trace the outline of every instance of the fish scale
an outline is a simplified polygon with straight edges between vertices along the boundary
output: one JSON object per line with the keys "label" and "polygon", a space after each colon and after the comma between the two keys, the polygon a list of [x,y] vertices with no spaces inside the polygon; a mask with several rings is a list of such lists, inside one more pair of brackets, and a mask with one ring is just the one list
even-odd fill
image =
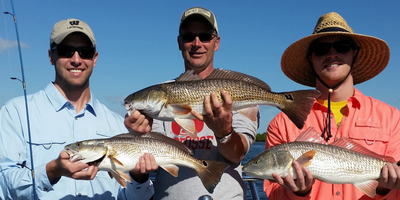
{"label": "fish scale", "polygon": [[345,138],[341,138],[335,141],[331,144],[327,144],[321,136],[310,126],[306,131],[302,132],[295,141],[276,145],[269,148],[253,158],[243,166],[243,171],[248,175],[257,178],[273,180],[272,174],[275,173],[282,177],[286,177],[289,173],[295,180],[296,174],[292,165],[294,161],[298,162],[300,166],[305,167],[310,171],[314,178],[327,183],[336,184],[352,184],[361,191],[373,198],[376,194],[376,189],[381,170],[386,163],[397,163],[394,159],[390,157],[379,155],[371,151],[350,139]]}
{"label": "fish scale", "polygon": [[197,173],[205,188],[212,194],[223,173],[230,165],[223,162],[208,160],[201,160],[192,156],[192,151],[182,143],[158,133],[151,132],[140,136],[134,136],[131,134],[121,134],[108,139],[99,139],[82,141],[66,145],[64,149],[70,156],[70,161],[74,162],[97,163],[98,169],[104,171],[108,171],[111,177],[114,177],[122,186],[126,187],[126,181],[130,181],[130,177],[124,172],[132,171],[139,160],[145,153],[149,153],[153,155],[157,164],[162,168],[174,176],[178,176],[179,166],[185,166],[194,169]]}
{"label": "fish scale", "polygon": [[256,100],[269,101],[273,100],[277,96],[271,95],[270,91],[264,90],[259,87],[241,81],[233,80],[222,80],[212,79],[210,80],[206,79],[202,81],[188,81],[180,83],[178,82],[163,85],[163,87],[167,93],[172,98],[171,103],[185,103],[198,102],[203,103],[204,96],[210,95],[210,91],[215,91],[221,102],[222,100],[220,91],[223,89],[230,93],[233,101],[238,101],[249,100],[249,98]]}
{"label": "fish scale", "polygon": [[274,93],[266,83],[254,77],[237,72],[221,69],[215,69],[204,80],[193,74],[193,70],[189,70],[179,76],[176,81],[159,84],[148,87],[133,93],[124,99],[124,105],[127,110],[129,115],[138,110],[148,117],[165,121],[175,121],[193,139],[197,139],[197,134],[195,124],[192,119],[196,118],[191,114],[193,110],[202,115],[206,114],[204,106],[204,97],[209,95],[213,92],[217,93],[218,100],[222,103],[221,91],[224,90],[228,92],[232,100],[232,110],[238,112],[252,121],[257,122],[258,109],[256,105],[269,105],[274,106],[282,110],[295,125],[300,129],[302,128],[311,108],[315,98],[319,96],[321,92],[314,90],[302,90],[279,93]]}
{"label": "fish scale", "polygon": [[[118,139],[107,141],[104,143],[111,148],[118,149],[118,153],[114,156],[118,160],[126,160],[123,166],[117,166],[116,170],[125,170],[125,168],[133,168],[139,160],[139,157],[146,153],[151,153],[155,158],[157,163],[160,165],[167,163],[183,164],[184,165],[191,168],[198,167],[190,163],[196,163],[192,161],[194,157],[183,154],[175,147],[162,142],[158,142],[148,138],[140,139],[136,138],[130,139],[129,140],[123,139]],[[109,163],[100,163],[99,169],[107,169],[110,167]],[[176,163],[178,159],[185,162],[180,163]]]}
{"label": "fish scale", "polygon": [[293,143],[285,143],[294,160],[295,160],[305,153],[312,150],[316,150],[316,153],[310,164],[307,168],[313,173],[314,177],[324,181],[328,181],[332,183],[354,183],[359,181],[379,178],[381,168],[387,163],[385,161],[367,156],[353,151],[328,145],[306,142],[295,142]]}
{"label": "fish scale", "polygon": [[[161,87],[166,93],[168,98],[168,103],[173,104],[184,104],[199,105],[203,106],[204,96],[208,96],[211,92],[215,92],[220,102],[224,102],[221,95],[221,90],[227,91],[230,95],[233,101],[233,106],[242,107],[258,104],[274,104],[270,102],[282,102],[284,101],[282,97],[271,92],[263,89],[254,85],[248,84],[244,82],[233,80],[212,80],[196,81],[190,81],[166,84],[162,85]],[[201,109],[200,113],[204,114],[203,109]]]}

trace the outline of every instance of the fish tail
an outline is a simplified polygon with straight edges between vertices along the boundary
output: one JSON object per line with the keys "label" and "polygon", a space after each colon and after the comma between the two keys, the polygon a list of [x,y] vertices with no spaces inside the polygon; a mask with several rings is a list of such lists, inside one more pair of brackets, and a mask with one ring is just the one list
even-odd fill
{"label": "fish tail", "polygon": [[201,160],[202,166],[195,168],[204,186],[208,191],[209,193],[213,193],[214,190],[216,186],[219,182],[223,173],[230,166],[226,163],[225,163],[217,161],[205,160]]}
{"label": "fish tail", "polygon": [[302,129],[313,104],[315,98],[319,97],[321,93],[319,91],[315,90],[300,90],[298,91],[280,93],[281,96],[282,94],[283,99],[279,108],[279,109],[283,111],[294,124],[300,129]]}

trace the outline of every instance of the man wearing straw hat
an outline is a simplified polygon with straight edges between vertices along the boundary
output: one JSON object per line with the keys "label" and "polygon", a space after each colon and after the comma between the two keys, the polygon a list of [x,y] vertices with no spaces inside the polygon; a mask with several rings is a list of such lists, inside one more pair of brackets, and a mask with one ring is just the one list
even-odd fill
{"label": "man wearing straw hat", "polygon": [[[377,76],[388,64],[390,53],[389,48],[385,41],[374,37],[355,33],[339,14],[332,12],[320,17],[312,35],[303,38],[290,45],[285,51],[281,60],[281,67],[286,76],[298,83],[315,88],[323,94],[316,100],[305,124],[303,130],[299,130],[284,114],[280,113],[270,122],[267,132],[266,148],[283,143],[294,141],[301,132],[311,126],[315,128],[328,143],[333,143],[336,139],[344,137],[348,138],[378,154],[392,157],[396,160],[400,160],[400,112],[395,108],[380,101],[364,95],[353,86]],[[295,181],[291,176],[283,177],[274,174],[274,181],[264,181],[264,189],[269,199],[372,199],[351,184],[329,184],[314,179],[310,171],[294,162],[293,166],[297,174],[303,174]],[[395,164],[388,164],[383,167],[376,191],[375,199],[400,199],[400,168]]]}

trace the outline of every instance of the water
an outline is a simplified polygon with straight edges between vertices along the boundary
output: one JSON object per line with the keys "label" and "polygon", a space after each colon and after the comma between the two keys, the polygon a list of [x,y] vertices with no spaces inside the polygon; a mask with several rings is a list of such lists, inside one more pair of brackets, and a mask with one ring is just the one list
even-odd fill
{"label": "water", "polygon": [[[250,149],[248,153],[242,161],[242,165],[246,164],[247,162],[257,155],[263,151],[264,151],[265,146],[265,142],[255,142]],[[263,182],[261,179],[260,181],[256,181],[256,186],[260,200],[268,200],[268,199],[264,191],[263,190]],[[248,190],[247,191],[246,200],[252,200],[251,193],[250,189],[249,191],[249,186],[246,182]]]}

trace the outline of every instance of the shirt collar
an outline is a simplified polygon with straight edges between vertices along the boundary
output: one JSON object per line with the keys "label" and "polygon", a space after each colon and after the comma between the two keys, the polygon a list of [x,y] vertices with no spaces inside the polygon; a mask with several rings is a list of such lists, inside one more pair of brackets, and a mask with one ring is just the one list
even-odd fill
{"label": "shirt collar", "polygon": [[[46,94],[51,104],[55,110],[57,112],[67,107],[67,106],[70,102],[67,100],[65,98],[58,90],[51,81],[45,88],[44,91]],[[94,97],[91,93],[91,96],[88,103],[86,103],[86,108],[84,109],[96,116],[95,109],[97,103],[94,101]]]}
{"label": "shirt collar", "polygon": [[[354,107],[359,109],[362,105],[363,107],[362,103],[365,97],[365,95],[361,92],[358,89],[354,88],[354,92],[353,96],[350,97],[347,101],[348,106]],[[316,100],[315,100],[312,107],[315,109],[327,108],[322,104],[321,104]]]}
{"label": "shirt collar", "polygon": [[365,97],[365,95],[358,90],[359,89],[354,88],[354,94],[353,96],[349,98],[348,102],[352,104],[351,105],[352,107],[360,109],[361,106],[363,106],[362,104],[363,100]]}

